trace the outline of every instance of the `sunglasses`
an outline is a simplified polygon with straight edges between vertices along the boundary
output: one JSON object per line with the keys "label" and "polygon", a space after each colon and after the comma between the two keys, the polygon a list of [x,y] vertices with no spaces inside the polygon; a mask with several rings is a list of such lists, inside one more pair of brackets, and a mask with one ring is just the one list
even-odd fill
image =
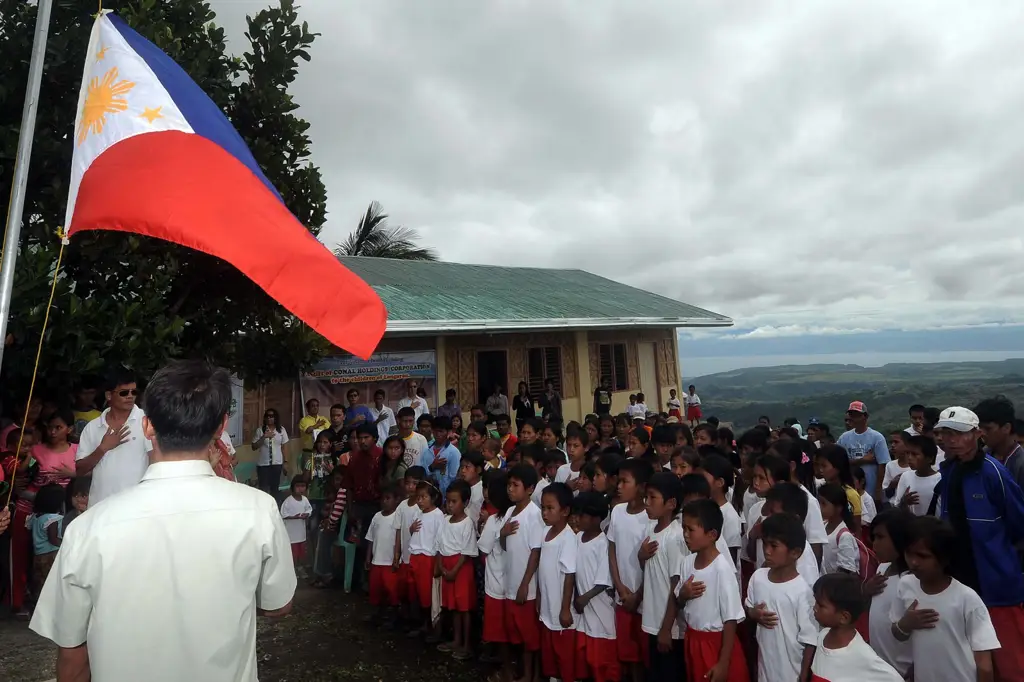
{"label": "sunglasses", "polygon": [[137,396],[138,394],[137,389],[124,389],[126,390],[121,390],[117,392],[119,396],[123,398],[131,396]]}

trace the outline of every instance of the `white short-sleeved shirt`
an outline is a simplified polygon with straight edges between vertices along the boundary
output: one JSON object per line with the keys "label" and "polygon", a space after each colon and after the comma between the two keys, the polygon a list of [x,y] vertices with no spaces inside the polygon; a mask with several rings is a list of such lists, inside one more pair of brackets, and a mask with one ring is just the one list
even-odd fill
{"label": "white short-sleeved shirt", "polygon": [[531,497],[532,502],[539,508],[541,507],[543,490],[551,483],[544,478],[541,478],[536,485]]}
{"label": "white short-sleeved shirt", "polygon": [[840,522],[834,530],[828,534],[828,540],[823,548],[821,572],[825,574],[836,573],[841,570],[858,575],[860,566],[860,551],[858,542],[845,523]]}
{"label": "white short-sleeved shirt", "polygon": [[392,566],[394,561],[395,547],[395,532],[394,523],[397,512],[387,515],[382,512],[377,512],[372,519],[365,536],[367,541],[372,542],[372,551],[371,564],[377,566]]}
{"label": "white short-sleeved shirt", "polygon": [[697,406],[701,405],[701,401],[699,397],[696,393],[692,394],[687,393],[683,395],[687,406]]}
{"label": "white short-sleeved shirt", "polygon": [[300,500],[296,500],[293,496],[289,495],[282,503],[281,508],[281,515],[284,521],[291,544],[302,543],[306,541],[306,531],[308,519],[289,519],[289,517],[305,514],[312,515],[312,507],[308,499],[304,495]]}
{"label": "white short-sleeved shirt", "polygon": [[861,520],[862,526],[869,526],[877,515],[877,508],[873,497],[866,492],[861,493]]}
{"label": "white short-sleeved shirt", "polygon": [[411,407],[414,411],[417,422],[422,415],[430,413],[428,402],[426,398],[417,397],[415,398],[404,397],[399,400],[398,405],[399,411],[406,407]]}
{"label": "white short-sleeved shirt", "polygon": [[[722,513],[723,519],[722,531],[720,537],[724,541],[726,546],[731,549],[738,549],[742,547],[742,522],[738,513],[732,505],[727,502],[720,507]],[[732,558],[730,553],[727,558]],[[739,551],[736,556],[739,557]]]}
{"label": "white short-sleeved shirt", "polygon": [[[869,633],[871,645],[881,658],[891,665],[900,673],[906,675],[913,662],[910,641],[902,642],[896,639],[892,632],[890,616],[892,605],[895,599],[901,576],[893,576],[887,578],[885,586],[881,593],[872,598],[869,614]],[[878,572],[883,575],[889,569],[890,563],[880,564]]]}
{"label": "white short-sleeved shirt", "polygon": [[941,474],[936,472],[929,476],[922,477],[912,470],[903,475],[900,479],[893,500],[894,506],[899,506],[902,499],[909,492],[917,492],[919,502],[908,507],[909,511],[915,515],[922,516],[926,514],[933,497],[935,486],[941,481]]}
{"label": "white short-sleeved shirt", "polygon": [[378,436],[378,446],[383,447],[384,443],[390,435],[392,429],[397,426],[397,422],[394,411],[385,404],[379,411],[374,404],[368,408],[374,420],[380,419],[382,414],[384,418],[377,424]]}
{"label": "white short-sleeved shirt", "polygon": [[[647,535],[647,531],[650,521],[646,511],[642,509],[638,514],[630,514],[627,510],[627,504],[619,504],[612,508],[608,527],[606,533],[608,539],[614,546],[618,571],[620,580],[629,590],[636,591],[642,583],[643,574],[638,557],[638,551]],[[616,593],[616,604],[621,601]]]}
{"label": "white short-sleeved shirt", "polygon": [[149,466],[141,482],[91,509],[65,528],[62,545],[37,604],[30,628],[65,649],[86,643],[93,680],[137,680],[142,670],[152,682],[174,682],[185,679],[219,682],[257,682],[256,635],[257,609],[278,610],[290,604],[297,586],[289,539],[275,500],[259,490],[218,478],[206,460],[162,461]]}
{"label": "white short-sleeved shirt", "polygon": [[762,520],[761,512],[765,504],[765,500],[761,498],[757,498],[752,504],[745,505],[744,516],[744,528],[743,543],[741,549],[741,558],[754,562],[759,567],[763,561],[763,555],[760,549],[760,540],[757,544],[757,554],[753,557],[749,556],[748,543],[748,536],[753,527]]}
{"label": "white short-sleeved shirt", "polygon": [[[813,586],[820,576],[821,572],[818,565],[816,556],[810,543],[805,541],[804,551],[797,560],[796,565],[797,571],[809,586]],[[756,567],[761,568],[764,563],[763,542],[759,539],[756,543]]]}
{"label": "white short-sleeved shirt", "polygon": [[996,650],[1001,646],[991,621],[988,610],[978,594],[955,579],[940,594],[930,595],[925,593],[916,577],[909,573],[900,579],[896,595],[891,606],[889,616],[894,623],[902,618],[911,604],[916,600],[918,609],[930,609],[938,612],[939,618],[935,628],[913,631],[910,640],[915,680],[975,680],[977,673],[973,652]]}
{"label": "white short-sleeved shirt", "polygon": [[483,488],[482,480],[478,480],[471,488],[470,500],[466,508],[467,515],[472,521],[475,529],[477,527],[482,508],[484,503]]}
{"label": "white short-sleeved shirt", "polygon": [[546,628],[552,631],[558,631],[575,628],[575,610],[569,607],[574,619],[573,628],[564,628],[561,624],[559,618],[562,602],[564,582],[567,575],[576,573],[576,537],[571,528],[565,526],[555,537],[549,540],[545,537],[541,550],[537,573],[540,590],[540,620]]}
{"label": "white short-sleeved shirt", "polygon": [[438,552],[443,556],[455,556],[462,555],[474,557],[478,556],[477,537],[474,521],[468,516],[457,522],[452,522],[452,517],[446,517],[439,532],[438,545]]}
{"label": "white short-sleeved shirt", "polygon": [[829,649],[824,646],[824,639],[830,630],[822,629],[818,635],[817,645],[811,668],[812,678],[817,682],[841,682],[852,678],[860,682],[903,682],[904,678],[889,664],[882,659],[862,638],[859,633],[854,632],[854,637],[847,646],[837,649]]}
{"label": "white short-sleeved shirt", "polygon": [[750,581],[745,605],[750,608],[763,603],[767,610],[777,615],[778,623],[771,629],[757,625],[756,637],[759,648],[758,667],[758,682],[774,682],[778,680],[797,680],[802,666],[803,651],[806,645],[814,646],[817,642],[818,626],[813,615],[814,597],[810,586],[800,577],[781,583],[774,583],[768,578],[770,569],[764,568],[756,571]]}
{"label": "white short-sleeved shirt", "polygon": [[488,516],[478,540],[478,550],[480,554],[486,554],[485,567],[485,595],[494,599],[505,599],[505,571],[506,555],[501,546],[499,536],[500,528],[503,522],[503,518],[495,514]]}
{"label": "white short-sleeved shirt", "polygon": [[724,628],[724,623],[728,621],[743,621],[745,614],[738,584],[735,578],[735,567],[728,556],[720,554],[707,566],[700,569],[696,568],[697,555],[692,554],[682,559],[679,584],[676,591],[676,596],[680,592],[684,583],[692,578],[694,582],[703,582],[706,590],[700,597],[687,601],[680,613],[679,619],[685,627],[704,632],[721,632]]}
{"label": "white short-sleeved shirt", "polygon": [[896,477],[912,470],[909,466],[901,466],[898,460],[891,460],[886,464],[883,476],[883,482],[882,484],[883,490],[889,486]]}
{"label": "white short-sleeved shirt", "polygon": [[428,443],[425,437],[414,430],[409,436],[403,439],[405,446],[405,452],[403,456],[403,461],[407,467],[418,466],[422,453],[428,449]]}
{"label": "white short-sleeved shirt", "polygon": [[[152,449],[152,443],[143,435],[142,422],[144,411],[136,404],[132,409],[126,422],[129,429],[127,442],[108,451],[91,472],[92,479],[89,504],[90,508],[110,496],[139,483],[149,466],[149,453]],[[99,446],[108,429],[107,420],[109,413],[108,409],[102,412],[100,417],[88,423],[80,436],[76,460],[81,460],[94,453]]]}
{"label": "white short-sleeved shirt", "polygon": [[808,507],[803,526],[804,526],[807,541],[811,544],[824,544],[827,540],[827,534],[821,512],[820,504],[814,495],[805,487],[802,484],[800,487],[805,493],[808,499]]}
{"label": "white short-sleeved shirt", "polygon": [[442,526],[446,521],[446,517],[440,509],[435,507],[432,511],[420,514],[421,528],[410,535],[409,550],[411,555],[421,555],[436,556],[438,549],[438,540]]}
{"label": "white short-sleeved shirt", "polygon": [[579,479],[580,471],[573,471],[572,468],[571,463],[567,463],[560,466],[557,471],[555,477],[555,482],[568,483],[573,480]]}
{"label": "white short-sleeved shirt", "polygon": [[410,547],[411,535],[410,528],[414,521],[421,517],[422,513],[418,505],[414,503],[410,505],[407,500],[399,503],[398,507],[394,516],[394,522],[393,531],[401,531],[401,546],[402,552],[401,563],[406,564],[410,564]]}
{"label": "white short-sleeved shirt", "polygon": [[262,427],[258,427],[255,432],[252,441],[253,443],[258,445],[257,465],[262,466],[279,465],[283,464],[283,446],[290,441],[287,431],[282,427],[273,432],[272,438],[269,441],[264,438],[264,431]]}
{"label": "white short-sleeved shirt", "polygon": [[[682,559],[690,553],[685,544],[683,530],[678,520],[674,520],[660,532],[656,532],[657,521],[651,520],[648,525],[647,538],[652,542],[658,542],[658,548],[654,555],[646,561],[643,570],[643,604],[641,624],[642,630],[648,634],[657,635],[661,629],[669,599],[674,598],[671,587],[672,578],[678,576]],[[671,626],[671,638],[680,640],[683,634],[676,619]]]}
{"label": "white short-sleeved shirt", "polygon": [[[612,588],[612,584],[609,563],[609,543],[605,534],[601,533],[586,543],[583,539],[583,532],[576,535],[577,542],[576,557],[576,592],[580,595],[585,594],[597,586]],[[590,600],[577,619],[577,629],[584,634],[593,638],[614,640],[616,636],[615,627],[614,600],[608,590],[603,590]]]}
{"label": "white short-sleeved shirt", "polygon": [[743,506],[742,513],[745,519],[749,517],[749,513],[752,507],[763,501],[752,488],[747,487],[743,494]]}
{"label": "white short-sleeved shirt", "polygon": [[[526,572],[532,550],[540,550],[544,540],[546,526],[543,522],[540,508],[534,504],[528,504],[517,515],[514,507],[507,511],[502,524],[518,521],[519,525],[516,532],[505,539],[505,598],[515,599]],[[537,591],[537,578],[536,573],[529,584],[527,600],[535,600]]]}

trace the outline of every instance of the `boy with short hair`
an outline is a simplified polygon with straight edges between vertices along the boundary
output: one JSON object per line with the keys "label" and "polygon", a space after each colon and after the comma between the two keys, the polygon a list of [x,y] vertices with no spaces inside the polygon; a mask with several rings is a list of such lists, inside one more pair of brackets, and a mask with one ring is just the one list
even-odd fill
{"label": "boy with short hair", "polygon": [[596,682],[619,682],[621,677],[616,644],[616,619],[614,602],[609,592],[613,587],[610,570],[610,549],[607,537],[600,529],[608,514],[607,500],[600,493],[582,491],[575,499],[573,508],[580,532],[577,536],[575,612],[579,615],[577,626],[577,647],[583,654],[576,660],[580,667],[576,672],[578,677]]}
{"label": "boy with short hair", "polygon": [[433,446],[435,442],[435,438],[433,432],[433,419],[430,414],[426,413],[420,415],[416,421],[417,430],[426,440],[429,447]]}
{"label": "boy with short hair", "polygon": [[649,521],[646,535],[638,552],[639,561],[643,569],[642,611],[641,628],[648,636],[648,680],[679,680],[684,676],[685,666],[682,633],[677,620],[678,611],[675,592],[679,580],[678,567],[689,551],[685,546],[683,528],[675,517],[681,503],[682,487],[680,480],[671,472],[658,472],[652,476],[645,486],[645,506]]}
{"label": "boy with short hair", "polygon": [[720,534],[729,550],[729,557],[737,568],[739,568],[739,551],[742,545],[742,523],[738,513],[727,497],[728,491],[733,487],[735,472],[731,464],[725,457],[716,454],[705,457],[700,461],[700,469],[710,485],[711,499],[719,506],[723,516],[723,522]]}
{"label": "boy with short hair", "polygon": [[418,466],[421,455],[429,448],[428,440],[421,434],[414,430],[416,419],[415,410],[411,407],[404,407],[399,410],[397,415],[398,429],[398,434],[403,440],[405,444],[405,451],[402,459],[407,468]]}
{"label": "boy with short hair", "polygon": [[403,497],[404,486],[396,481],[382,491],[381,510],[373,516],[366,533],[366,540],[369,544],[365,567],[369,574],[369,600],[371,605],[377,607],[377,611],[367,622],[381,622],[399,603],[398,572],[401,556],[397,554],[394,533],[394,525],[396,510]]}
{"label": "boy with short hair", "polygon": [[[770,516],[762,523],[761,534],[765,557],[765,567],[756,570],[751,579],[745,604],[747,617],[757,624],[756,636],[759,652],[757,665],[759,682],[773,682],[777,680],[807,680],[817,641],[818,630],[812,615],[814,599],[811,589],[797,570],[796,564],[801,555],[806,552],[807,541],[802,520],[795,515],[783,513]],[[804,493],[798,489],[799,494],[806,499]]]}
{"label": "boy with short hair", "polygon": [[893,504],[907,509],[916,516],[922,516],[926,514],[931,504],[935,489],[941,479],[941,475],[934,467],[937,451],[936,443],[930,438],[923,436],[911,436],[906,446],[907,460],[910,470],[901,476],[893,498]]}
{"label": "boy with short hair", "polygon": [[541,670],[544,677],[560,679],[564,682],[575,682],[576,626],[572,611],[576,568],[576,536],[567,524],[573,500],[572,491],[563,483],[553,483],[546,487],[542,496],[541,509],[543,521],[548,527],[541,549],[537,573],[540,596],[539,613],[541,624]]}
{"label": "boy with short hair", "polygon": [[[410,529],[412,524],[421,517],[422,513],[417,503],[417,485],[426,478],[426,470],[417,465],[409,468],[405,473],[403,483],[406,499],[397,505],[396,512],[393,516],[394,522],[394,554],[398,563],[398,595],[404,609],[408,609],[415,598],[415,584],[411,569],[411,554],[410,547],[411,533]],[[400,410],[400,424],[403,417],[401,413],[407,410],[412,411],[411,406]],[[410,616],[407,610],[405,616]],[[415,415],[408,415],[410,419]]]}
{"label": "boy with short hair", "polygon": [[482,448],[482,454],[485,461],[485,470],[501,470],[506,468],[506,461],[503,452],[501,442],[496,438],[487,438],[484,442]]}
{"label": "boy with short hair", "polygon": [[676,436],[675,431],[670,425],[654,426],[651,436],[651,444],[658,459],[658,463],[661,469],[671,470],[671,458],[673,453],[676,449]]}
{"label": "boy with short hair", "polygon": [[469,451],[461,456],[459,478],[467,482],[470,487],[471,493],[470,499],[465,512],[472,520],[474,528],[479,528],[479,520],[484,501],[482,476],[484,471],[484,460],[482,455],[475,451]]}
{"label": "boy with short hair", "polygon": [[501,414],[496,416],[495,423],[498,432],[502,450],[505,454],[506,458],[514,451],[518,443],[518,437],[511,432],[512,420],[508,414]]}
{"label": "boy with short hair", "polygon": [[[540,551],[545,538],[545,528],[540,508],[532,502],[531,497],[537,484],[537,473],[533,465],[519,464],[508,470],[507,493],[512,506],[505,514],[499,534],[500,544],[506,557],[505,584],[505,615],[509,643],[522,646],[522,669],[525,675],[519,682],[532,682],[534,678],[534,657],[540,646],[540,634],[536,601],[537,597],[537,571],[540,559]],[[512,679],[514,669],[508,645],[503,645],[503,662],[506,681]]]}
{"label": "boy with short hair", "polygon": [[554,481],[566,483],[573,492],[577,492],[579,475],[587,461],[586,457],[588,440],[588,435],[584,429],[577,429],[567,435],[565,442],[566,451],[569,458],[569,462],[560,466],[555,476]]}
{"label": "boy with short hair", "polygon": [[[795,516],[803,522],[806,517],[808,507],[807,496],[798,485],[788,482],[780,482],[767,491],[762,513],[766,518],[780,514],[786,514]],[[813,585],[817,580],[820,574],[820,569],[809,541],[805,545],[804,551],[799,557],[796,564],[797,571],[809,586]],[[759,540],[757,548],[758,568],[764,565],[764,549],[763,540]]]}

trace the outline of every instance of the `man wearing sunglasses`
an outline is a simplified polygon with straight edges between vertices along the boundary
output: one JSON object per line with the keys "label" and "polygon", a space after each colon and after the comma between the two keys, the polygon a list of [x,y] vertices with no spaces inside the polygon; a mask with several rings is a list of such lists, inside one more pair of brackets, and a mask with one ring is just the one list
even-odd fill
{"label": "man wearing sunglasses", "polygon": [[120,491],[135,485],[140,481],[148,466],[148,454],[153,446],[143,433],[142,422],[145,413],[136,403],[138,392],[136,379],[130,371],[120,368],[109,377],[105,396],[108,407],[100,416],[87,424],[80,437],[77,455],[76,470],[78,476],[91,475],[90,507]]}

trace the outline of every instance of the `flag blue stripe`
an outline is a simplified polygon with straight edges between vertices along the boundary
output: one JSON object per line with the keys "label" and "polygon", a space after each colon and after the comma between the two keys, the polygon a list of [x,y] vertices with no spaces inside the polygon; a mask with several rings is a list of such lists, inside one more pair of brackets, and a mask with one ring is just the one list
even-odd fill
{"label": "flag blue stripe", "polygon": [[249,169],[279,200],[283,201],[276,189],[265,176],[242,138],[219,108],[188,75],[185,71],[160,49],[131,28],[118,15],[110,14],[109,19],[132,49],[145,60],[194,131],[218,145]]}

